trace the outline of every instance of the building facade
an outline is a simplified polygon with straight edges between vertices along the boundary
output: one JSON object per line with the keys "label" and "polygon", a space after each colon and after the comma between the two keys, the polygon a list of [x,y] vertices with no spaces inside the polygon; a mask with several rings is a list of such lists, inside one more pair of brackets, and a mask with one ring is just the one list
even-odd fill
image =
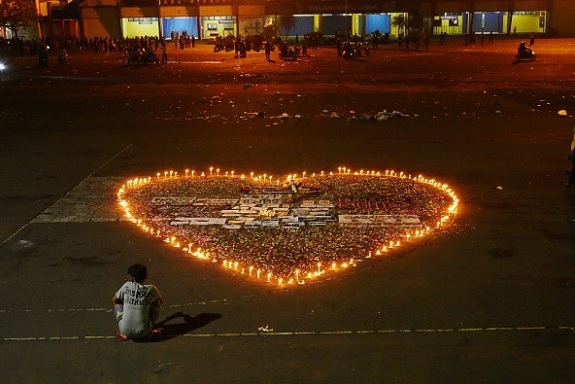
{"label": "building facade", "polygon": [[[423,20],[425,29],[432,35],[443,33],[450,35],[459,35],[484,32],[501,34],[524,33],[535,33],[562,36],[575,36],[575,1],[571,0],[317,0],[130,0],[73,0],[71,3],[37,0],[41,19],[36,37],[56,36],[128,38],[138,36],[160,36],[168,39],[176,35],[187,35],[202,39],[209,39],[215,36],[260,34],[266,25],[274,25],[278,34],[282,36],[304,35],[309,32],[319,32],[325,35],[349,34],[366,35],[376,31],[393,36],[406,32],[407,25],[414,14]],[[282,22],[284,17],[290,22]]]}

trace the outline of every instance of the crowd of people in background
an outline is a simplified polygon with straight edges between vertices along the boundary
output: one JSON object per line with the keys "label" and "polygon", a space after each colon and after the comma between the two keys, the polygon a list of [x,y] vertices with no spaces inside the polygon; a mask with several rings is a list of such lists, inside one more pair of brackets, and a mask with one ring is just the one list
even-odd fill
{"label": "crowd of people in background", "polygon": [[32,55],[37,55],[42,48],[42,46],[47,47],[51,50],[62,48],[62,47],[69,51],[72,50],[80,52],[107,53],[112,51],[123,52],[129,50],[133,44],[142,45],[146,45],[158,47],[159,41],[158,37],[147,37],[149,36],[130,38],[113,38],[107,37],[81,38],[70,36],[65,37],[38,39],[33,40],[12,38],[13,39],[0,39],[0,50],[6,51],[23,52]]}
{"label": "crowd of people in background", "polygon": [[183,50],[186,48],[194,48],[196,40],[195,34],[190,36],[185,30],[180,34],[174,30],[170,34],[170,41],[173,43],[176,50],[179,49]]}
{"label": "crowd of people in background", "polygon": [[[166,41],[155,36],[143,36],[130,38],[118,38],[100,37],[88,38],[66,37],[25,40],[13,38],[0,40],[0,51],[10,51],[27,54],[33,56],[38,56],[40,66],[47,66],[49,53],[54,51],[57,55],[59,64],[68,64],[68,51],[110,55],[111,52],[118,52],[126,55],[128,63],[151,62],[159,62],[156,53],[159,49],[162,53],[162,58],[167,63],[167,56]],[[173,44],[177,45],[175,49],[195,46],[195,37],[182,35],[173,39]]]}
{"label": "crowd of people in background", "polygon": [[[0,51],[11,51],[38,56],[40,66],[46,66],[50,55],[57,56],[59,64],[68,64],[68,51],[110,55],[111,51],[124,54],[128,63],[168,63],[168,49],[181,50],[195,47],[197,38],[184,32],[171,32],[169,38],[160,38],[156,36],[144,36],[125,38],[100,37],[82,38],[71,36],[31,40],[14,38],[10,39],[0,38]],[[213,52],[234,51],[234,58],[245,58],[250,51],[258,52],[264,49],[266,61],[273,61],[270,54],[276,50],[281,60],[295,60],[299,57],[308,56],[308,50],[315,50],[320,45],[335,45],[338,56],[347,59],[351,57],[370,56],[370,49],[378,50],[380,44],[387,45],[393,43],[389,33],[374,32],[367,35],[346,35],[325,36],[317,32],[310,32],[301,37],[297,34],[288,38],[284,37],[270,37],[260,34],[254,34],[235,36],[231,33],[225,36],[220,35],[209,41],[214,44]],[[411,31],[405,34],[401,33],[394,37],[398,50],[405,51],[429,50],[430,36],[426,31],[420,32]],[[482,31],[463,35],[464,45],[493,44],[494,34]],[[442,32],[435,36],[440,47],[447,43],[447,32]],[[529,35],[529,45],[534,45],[535,33]]]}
{"label": "crowd of people in background", "polygon": [[236,36],[230,33],[226,36],[216,36],[214,43],[214,52],[226,51],[224,52],[234,51],[236,58],[245,58],[248,51],[258,52],[263,49],[265,52],[266,60],[271,61],[271,52],[277,49],[281,58],[288,60],[293,59],[301,55],[307,56],[309,47],[315,50],[319,43],[319,39],[306,35],[301,38],[297,34],[292,41],[288,41],[279,37],[269,37],[259,34],[255,34],[244,36]]}

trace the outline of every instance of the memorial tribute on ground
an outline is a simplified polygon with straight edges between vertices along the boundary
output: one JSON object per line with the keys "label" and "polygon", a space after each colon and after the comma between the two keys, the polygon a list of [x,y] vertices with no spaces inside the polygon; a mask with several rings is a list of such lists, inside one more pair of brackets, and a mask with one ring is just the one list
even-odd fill
{"label": "memorial tribute on ground", "polygon": [[382,254],[397,246],[403,241],[418,237],[441,227],[456,210],[457,198],[448,187],[433,180],[388,171],[384,173],[366,172],[354,173],[348,172],[294,175],[279,180],[267,175],[245,177],[227,174],[190,175],[187,170],[185,177],[173,173],[157,174],[156,178],[130,180],[121,190],[119,196],[127,216],[147,231],[192,255],[213,261],[242,274],[287,283],[302,283],[305,279],[321,275],[327,270],[339,269]]}

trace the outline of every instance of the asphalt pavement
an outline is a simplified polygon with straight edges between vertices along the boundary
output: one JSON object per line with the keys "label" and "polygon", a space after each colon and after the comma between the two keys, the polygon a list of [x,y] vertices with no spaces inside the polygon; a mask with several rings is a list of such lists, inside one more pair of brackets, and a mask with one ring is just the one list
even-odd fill
{"label": "asphalt pavement", "polygon": [[[573,134],[575,102],[575,41],[567,39],[537,39],[535,62],[512,64],[517,41],[505,39],[488,46],[463,46],[459,41],[431,45],[429,51],[400,52],[390,45],[355,61],[342,61],[331,47],[322,47],[296,62],[265,62],[263,52],[250,52],[246,59],[233,59],[233,53],[213,53],[210,46],[171,52],[169,65],[128,66],[120,53],[101,54],[70,52],[70,65],[37,68],[35,57],[1,55],[8,67],[1,76],[0,205],[0,381],[10,383],[241,383],[572,383],[575,379],[575,277],[575,188],[565,189],[568,150]],[[305,286],[279,287],[258,283],[209,263],[190,259],[126,221],[116,202],[116,190],[129,178],[188,168],[207,171],[209,167],[278,174],[335,170],[338,166],[421,173],[449,183],[461,199],[460,211],[447,231],[382,258]],[[153,343],[118,342],[110,298],[125,280],[127,266],[136,261],[148,264],[150,281],[158,286],[166,300],[161,316],[173,337]],[[386,110],[398,110],[406,116],[379,122],[353,118]]]}

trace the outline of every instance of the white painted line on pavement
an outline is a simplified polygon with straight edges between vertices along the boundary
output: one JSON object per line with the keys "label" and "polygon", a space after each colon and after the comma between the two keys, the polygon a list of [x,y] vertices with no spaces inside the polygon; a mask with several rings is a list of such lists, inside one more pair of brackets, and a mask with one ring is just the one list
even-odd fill
{"label": "white painted line on pavement", "polygon": [[[370,330],[351,330],[329,331],[310,331],[262,332],[243,332],[221,333],[190,333],[181,335],[182,337],[195,338],[223,338],[250,337],[275,337],[298,336],[328,336],[390,334],[407,334],[438,333],[483,332],[487,333],[498,332],[529,332],[552,331],[562,331],[575,332],[575,326],[560,326],[556,327],[534,326],[519,326],[517,327],[485,327],[468,328],[410,329],[392,329]],[[84,336],[54,336],[32,337],[5,337],[1,340],[5,342],[57,341],[101,340],[106,340],[115,339],[115,336],[107,335],[88,335]]]}
{"label": "white painted line on pavement", "polygon": [[[29,313],[36,312],[48,313],[53,312],[110,312],[113,310],[110,308],[54,308],[50,309],[0,309],[0,314],[14,313],[23,312]],[[204,306],[208,303],[202,300],[201,302],[193,302],[182,304],[177,304],[167,305],[166,308],[178,308],[192,306]],[[224,304],[228,303],[228,299],[222,299],[218,300],[210,300],[209,303],[214,304],[220,303]],[[254,296],[252,295],[241,298],[252,297]]]}

